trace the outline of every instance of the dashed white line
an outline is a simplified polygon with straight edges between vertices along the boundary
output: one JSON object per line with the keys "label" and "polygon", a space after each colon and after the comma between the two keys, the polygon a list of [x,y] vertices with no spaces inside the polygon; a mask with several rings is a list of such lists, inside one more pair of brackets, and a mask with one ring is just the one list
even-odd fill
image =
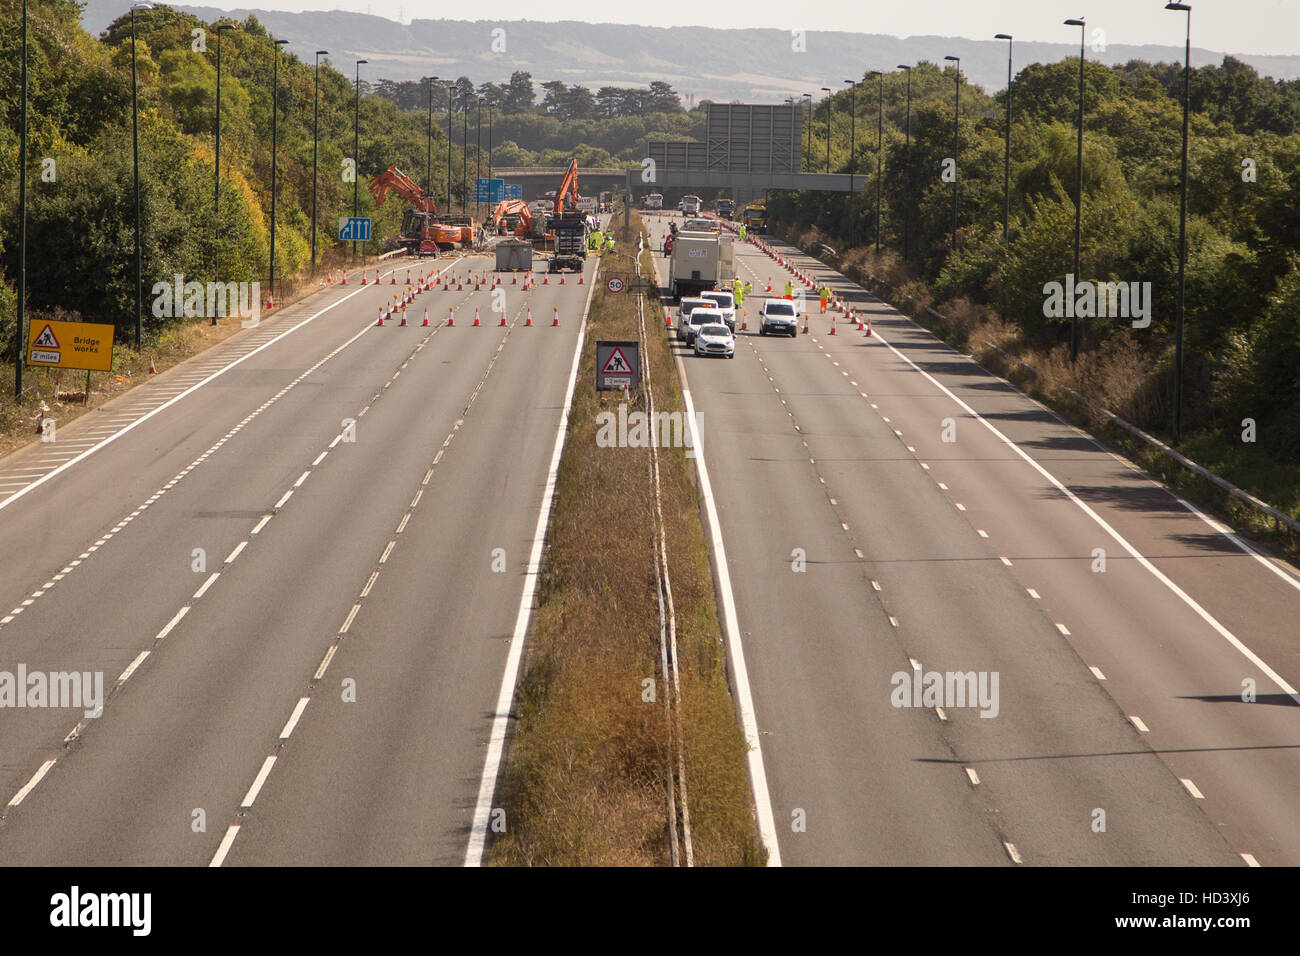
{"label": "dashed white line", "polygon": [[1149,727],[1143,722],[1141,718],[1135,715],[1127,715],[1129,720],[1133,723],[1137,730],[1143,733],[1149,733]]}
{"label": "dashed white line", "polygon": [[1204,795],[1201,793],[1192,780],[1185,778],[1180,778],[1181,782],[1189,792],[1195,799],[1205,799]]}
{"label": "dashed white line", "polygon": [[276,755],[268,755],[243,800],[241,804],[242,810],[253,806],[256,798],[259,793],[276,761]]}
{"label": "dashed white line", "polygon": [[304,696],[299,700],[292,713],[281,732],[280,737],[281,740],[289,739],[310,699],[309,697]]}

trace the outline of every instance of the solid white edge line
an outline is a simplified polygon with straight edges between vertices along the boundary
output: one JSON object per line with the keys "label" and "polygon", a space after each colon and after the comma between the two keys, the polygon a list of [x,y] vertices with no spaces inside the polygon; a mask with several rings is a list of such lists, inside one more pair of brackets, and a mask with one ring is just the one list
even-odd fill
{"label": "solid white edge line", "polygon": [[1300,693],[1194,599],[1160,570],[1092,508],[993,425],[945,386],[882,337],[879,341],[930,382],[987,429],[1026,462],[1087,515],[1152,575],[1225,640],[1262,671],[1281,689],[1300,705]]}
{"label": "solid white edge line", "polygon": [[[714,556],[723,608],[723,624],[733,671],[739,711],[748,748],[747,758],[760,835],[768,855],[767,866],[781,867],[780,851],[763,760],[751,689],[749,683],[734,595],[732,591],[724,542],[702,448],[701,439],[692,426],[694,455]],[[695,423],[695,413],[692,395],[683,374],[680,385],[688,422]]]}
{"label": "solid white edge line", "polygon": [[594,280],[590,285],[578,334],[537,522],[515,625],[495,709],[464,865],[468,867],[480,867],[486,846],[487,828],[507,735],[511,708],[538,579],[542,552],[557,481],[557,473],[564,446],[569,419],[569,411],[576,385],[591,302],[596,284]]}

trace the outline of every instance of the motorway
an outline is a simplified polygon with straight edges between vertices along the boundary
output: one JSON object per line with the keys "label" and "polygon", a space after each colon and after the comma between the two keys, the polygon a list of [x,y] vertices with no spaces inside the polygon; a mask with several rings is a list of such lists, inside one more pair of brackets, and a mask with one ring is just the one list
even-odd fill
{"label": "motorway", "polygon": [[[703,422],[703,449],[734,594],[780,860],[784,865],[1300,865],[1300,700],[1299,577],[1295,569],[1261,554],[1038,404],[824,265],[775,241],[772,245],[873,319],[874,335],[814,313],[807,336],[761,337],[755,319],[770,277],[778,295],[790,273],[753,244],[737,245],[737,273],[754,286],[744,305],[751,331],[738,333],[734,362],[679,355],[678,366]],[[997,716],[966,706],[894,707],[892,676],[915,670],[999,674]],[[672,216],[650,223],[658,250]]]}
{"label": "motorway", "polygon": [[502,314],[489,287],[423,291],[408,310],[409,326],[375,325],[378,308],[424,271],[487,272],[488,257],[385,262],[380,285],[331,285],[58,430],[55,443],[32,445],[0,463],[0,672],[102,671],[108,702],[97,719],[71,707],[0,709],[0,864],[31,865],[461,865],[465,859],[499,697],[521,608],[535,577],[527,573],[596,262],[587,262],[586,283],[545,284],[540,260],[531,292],[505,278]]}

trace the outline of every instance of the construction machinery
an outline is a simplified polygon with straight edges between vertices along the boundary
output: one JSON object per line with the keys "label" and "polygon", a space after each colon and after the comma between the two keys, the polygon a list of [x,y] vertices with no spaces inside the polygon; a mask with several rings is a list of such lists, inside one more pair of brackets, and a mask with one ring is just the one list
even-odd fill
{"label": "construction machinery", "polygon": [[473,244],[473,222],[469,216],[440,216],[434,200],[408,176],[395,166],[390,166],[386,171],[370,179],[367,185],[377,206],[383,204],[390,190],[396,191],[412,205],[404,215],[400,243],[420,255],[436,255],[439,250],[454,249],[457,245],[468,246]]}
{"label": "construction machinery", "polygon": [[742,221],[749,234],[765,234],[767,230],[767,212],[764,202],[755,202],[747,205],[742,211]]}
{"label": "construction machinery", "polygon": [[519,199],[503,200],[496,206],[491,219],[491,228],[494,233],[500,235],[509,235],[521,238],[531,238],[533,234],[534,215],[527,202]]}
{"label": "construction machinery", "polygon": [[577,160],[573,157],[554,196],[554,213],[547,218],[547,231],[554,239],[554,253],[548,267],[548,273],[560,272],[567,268],[579,271],[583,269],[587,253],[586,242],[587,216],[579,207],[578,176]]}

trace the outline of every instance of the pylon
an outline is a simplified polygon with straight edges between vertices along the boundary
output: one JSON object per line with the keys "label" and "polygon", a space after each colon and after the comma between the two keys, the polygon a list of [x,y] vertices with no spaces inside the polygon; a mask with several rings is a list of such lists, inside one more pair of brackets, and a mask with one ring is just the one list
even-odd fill
{"label": "pylon", "polygon": [[406,274],[406,280],[405,284],[410,285],[411,283],[410,270],[408,267]]}
{"label": "pylon", "polygon": [[533,323],[531,313],[531,308],[528,308],[527,313],[525,325],[531,327]]}
{"label": "pylon", "polygon": [[747,320],[747,311],[742,313],[742,320],[741,331],[748,331]]}
{"label": "pylon", "polygon": [[512,285],[517,285],[517,276],[512,276]]}
{"label": "pylon", "polygon": [[266,310],[269,311],[275,307],[273,295],[269,295],[266,306]]}
{"label": "pylon", "polygon": [[767,294],[772,292],[772,278],[770,275],[767,282],[766,290]]}
{"label": "pylon", "polygon": [[871,321],[870,316],[867,317],[865,336],[872,336]]}
{"label": "pylon", "polygon": [[156,374],[157,372],[154,357],[151,353],[148,371],[152,374]]}
{"label": "pylon", "polygon": [[404,304],[401,310],[401,317],[399,325],[401,327],[405,327],[408,325],[406,315],[406,309]]}
{"label": "pylon", "polygon": [[549,284],[549,275],[545,275],[543,283],[544,285]]}
{"label": "pylon", "polygon": [[553,318],[552,327],[558,327],[560,324],[558,313],[558,307],[554,307],[554,314]]}
{"label": "pylon", "polygon": [[560,279],[560,284],[566,284],[564,275],[561,272]]}
{"label": "pylon", "polygon": [[377,326],[383,326],[384,324],[385,315],[383,307],[380,307],[378,311],[378,317]]}
{"label": "pylon", "polygon": [[475,315],[473,323],[473,327],[477,327],[481,325],[479,312],[479,308],[477,306],[475,309]]}
{"label": "pylon", "polygon": [[367,274],[367,270],[363,270],[363,277],[360,285],[364,285],[368,284]]}
{"label": "pylon", "polygon": [[430,325],[429,321],[428,310],[427,306],[424,310],[424,316],[422,326],[427,327]]}
{"label": "pylon", "polygon": [[834,324],[832,324],[829,333],[831,335],[835,335],[836,333],[836,328]]}
{"label": "pylon", "polygon": [[507,324],[507,320],[505,315],[503,311],[499,323],[499,327],[505,327]]}
{"label": "pylon", "polygon": [[347,271],[342,269],[342,274],[340,284],[343,285],[348,285],[347,275]]}
{"label": "pylon", "polygon": [[[390,284],[396,284],[396,269],[391,274],[391,279]],[[378,281],[378,275],[377,278]]]}
{"label": "pylon", "polygon": [[806,317],[805,318],[805,324],[802,329],[802,334],[809,334],[809,328],[807,324]]}
{"label": "pylon", "polygon": [[580,272],[578,280],[578,284],[584,284],[584,275]]}
{"label": "pylon", "polygon": [[451,307],[449,307],[448,312],[449,312],[448,325],[450,327],[454,327],[454,309]]}

